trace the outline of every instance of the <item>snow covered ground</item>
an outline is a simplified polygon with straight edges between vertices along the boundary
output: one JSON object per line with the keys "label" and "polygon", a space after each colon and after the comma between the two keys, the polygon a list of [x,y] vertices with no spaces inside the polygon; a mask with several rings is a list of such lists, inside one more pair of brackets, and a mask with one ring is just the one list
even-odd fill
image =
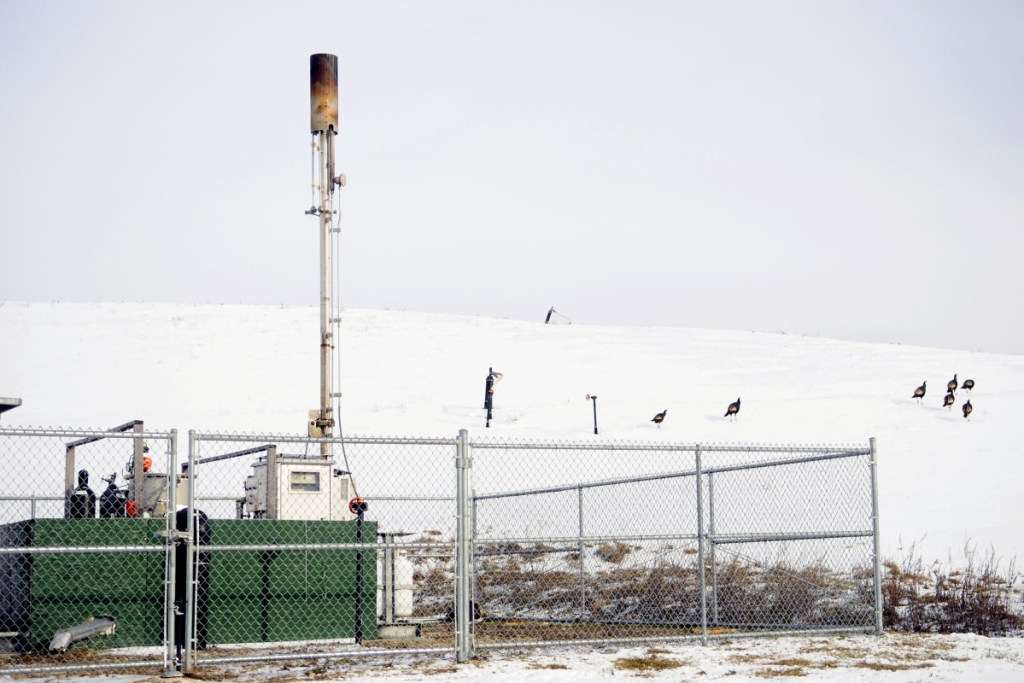
{"label": "snow covered ground", "polygon": [[[281,683],[308,681],[387,681],[391,683],[422,681],[490,682],[577,683],[638,679],[668,681],[760,681],[773,678],[800,678],[813,681],[902,683],[916,681],[971,683],[1016,683],[1024,679],[1024,638],[986,638],[968,634],[950,635],[886,634],[882,636],[817,636],[715,641],[705,648],[696,643],[637,647],[604,646],[600,648],[514,651],[484,651],[469,663],[459,665],[450,660],[406,656],[381,660],[352,659],[282,664],[211,666],[198,670],[201,681],[263,681]],[[131,683],[158,681],[157,676],[115,674],[101,677],[107,683]],[[97,679],[80,675],[67,680],[83,682]]]}
{"label": "snow covered ground", "polygon": [[[1024,557],[1024,517],[1019,504],[1019,483],[1024,477],[1019,416],[1024,412],[1024,356],[850,342],[790,335],[692,329],[545,325],[541,323],[406,312],[346,310],[340,339],[342,419],[346,435],[454,436],[463,427],[472,434],[583,440],[631,440],[675,442],[864,443],[873,436],[878,439],[883,555],[896,558],[913,544],[926,561],[961,560],[966,542],[982,553],[992,548],[1005,561]],[[308,410],[318,405],[318,314],[315,308],[215,305],[21,303],[0,304],[0,395],[23,398],[23,406],[1,417],[3,425],[105,428],[142,418],[150,429],[303,434]],[[483,388],[489,366],[505,374],[495,396],[495,420],[484,430]],[[960,391],[953,411],[941,407],[945,384],[954,375],[977,382],[973,395]],[[723,418],[727,404],[742,396],[742,412],[734,423]],[[598,394],[599,436],[593,434],[590,394]],[[910,395],[924,379],[929,391],[920,406]],[[968,422],[959,410],[968,397],[975,409]],[[659,429],[649,419],[664,408],[669,412]]]}
{"label": "snow covered ground", "polygon": [[[883,555],[896,559],[913,545],[925,561],[960,562],[966,542],[982,553],[992,547],[1006,566],[1012,557],[1024,558],[1019,416],[1024,408],[1024,357],[739,331],[563,325],[407,312],[348,310],[340,337],[342,416],[346,435],[454,436],[461,427],[476,435],[607,441],[802,443],[864,443],[878,437]],[[144,304],[1,303],[0,308],[0,396],[23,398],[24,405],[0,418],[3,426],[104,428],[141,418],[150,429],[303,434],[307,413],[318,401],[318,311],[304,307]],[[743,639],[707,648],[677,645],[657,648],[652,658],[647,649],[609,647],[598,651],[535,653],[496,652],[460,668],[438,661],[380,666],[327,664],[324,680],[386,677],[390,680],[602,680],[640,674],[666,680],[741,680],[800,673],[817,680],[1024,680],[1024,640],[958,636]],[[489,367],[505,374],[496,391],[493,427],[484,430],[483,385]],[[959,391],[953,412],[942,407],[945,384],[954,375],[978,383],[972,394]],[[264,668],[261,675],[279,680],[306,680],[309,669]],[[595,437],[587,394],[598,394],[600,434]],[[744,406],[736,422],[724,420],[725,407],[739,396]],[[924,379],[929,392],[920,406],[910,395]],[[975,408],[968,422],[959,411],[967,397]],[[664,408],[669,414],[658,428],[649,419]],[[660,659],[682,663],[678,668],[654,669]]]}

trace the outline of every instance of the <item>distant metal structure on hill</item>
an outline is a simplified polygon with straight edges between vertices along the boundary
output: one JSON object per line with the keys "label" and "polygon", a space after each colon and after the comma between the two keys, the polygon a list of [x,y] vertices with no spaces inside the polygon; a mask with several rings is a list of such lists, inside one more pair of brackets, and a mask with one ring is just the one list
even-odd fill
{"label": "distant metal structure on hill", "polygon": [[10,398],[0,397],[0,415],[8,411],[18,407],[22,404],[22,399],[18,398]]}

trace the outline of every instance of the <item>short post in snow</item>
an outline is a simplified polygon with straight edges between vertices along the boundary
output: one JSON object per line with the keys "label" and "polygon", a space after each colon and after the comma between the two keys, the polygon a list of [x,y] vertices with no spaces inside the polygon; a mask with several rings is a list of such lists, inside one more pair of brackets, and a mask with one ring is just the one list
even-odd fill
{"label": "short post in snow", "polygon": [[492,417],[494,387],[503,377],[502,373],[493,371],[493,368],[489,368],[489,372],[485,382],[485,396],[484,407],[487,412],[485,427],[489,428]]}
{"label": "short post in snow", "polygon": [[593,411],[594,433],[596,435],[598,434],[597,411],[596,406],[597,396],[592,394],[587,394],[586,400],[593,401]]}

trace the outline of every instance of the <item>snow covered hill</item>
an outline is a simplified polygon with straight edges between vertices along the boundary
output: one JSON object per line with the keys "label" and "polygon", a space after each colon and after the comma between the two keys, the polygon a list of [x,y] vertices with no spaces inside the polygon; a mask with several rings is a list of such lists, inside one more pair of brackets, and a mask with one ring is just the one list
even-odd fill
{"label": "snow covered hill", "polygon": [[[342,418],[347,435],[454,436],[460,428],[484,434],[483,390],[488,367],[505,374],[495,394],[495,417],[488,433],[527,438],[680,442],[863,443],[878,437],[883,552],[892,558],[914,544],[926,560],[959,560],[967,541],[984,553],[991,547],[1006,560],[1024,557],[1024,517],[1018,500],[1024,462],[1018,454],[1024,405],[1024,357],[894,345],[868,344],[777,334],[692,329],[564,325],[408,312],[346,310],[340,345]],[[1,425],[104,428],[142,418],[148,428],[303,434],[307,411],[318,403],[318,312],[317,308],[219,305],[23,303],[0,304],[0,396],[23,398],[23,406],[3,416]],[[946,384],[955,375],[978,383],[972,394],[959,391],[953,411],[941,407]],[[727,405],[742,396],[742,409],[735,423],[723,418]],[[594,436],[589,394],[597,394],[600,435]],[[910,395],[926,379],[929,391],[920,406]],[[968,421],[960,408],[969,397],[975,410]],[[655,412],[669,411],[660,428],[650,421]]]}

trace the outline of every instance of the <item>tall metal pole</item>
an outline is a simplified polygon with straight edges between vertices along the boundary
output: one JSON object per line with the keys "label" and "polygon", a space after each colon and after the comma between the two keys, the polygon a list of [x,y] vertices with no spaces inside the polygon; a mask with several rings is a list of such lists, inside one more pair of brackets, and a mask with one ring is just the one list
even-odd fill
{"label": "tall metal pole", "polygon": [[[315,54],[310,57],[311,116],[311,133],[317,136],[319,163],[317,188],[319,193],[319,206],[313,208],[320,218],[320,397],[319,416],[315,421],[315,426],[322,436],[331,436],[335,422],[331,403],[333,393],[331,371],[331,359],[334,343],[331,327],[331,265],[330,236],[332,225],[332,202],[334,186],[334,160],[333,139],[338,130],[338,97],[337,56],[329,54]],[[321,453],[325,458],[331,456],[331,445],[324,442],[321,446]]]}

